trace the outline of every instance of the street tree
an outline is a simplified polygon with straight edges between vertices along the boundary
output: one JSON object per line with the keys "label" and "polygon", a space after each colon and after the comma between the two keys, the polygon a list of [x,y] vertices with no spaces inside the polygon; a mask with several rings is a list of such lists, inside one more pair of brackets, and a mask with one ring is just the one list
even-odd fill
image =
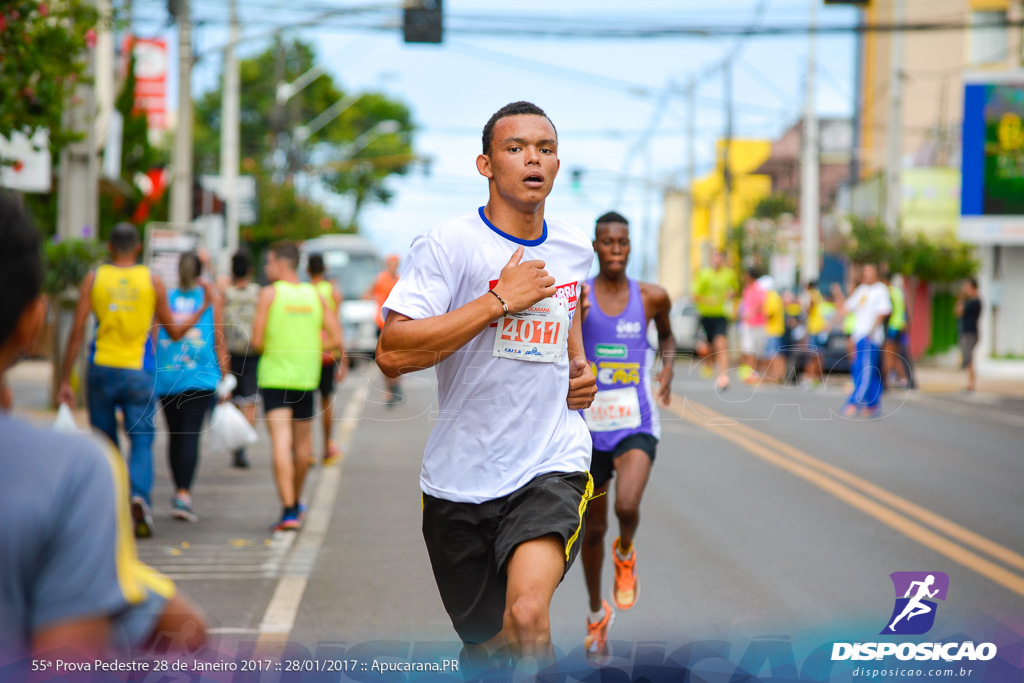
{"label": "street tree", "polygon": [[[270,171],[270,183],[278,185],[289,184],[299,175],[318,186],[345,197],[352,208],[341,224],[344,229],[357,230],[360,211],[370,202],[387,202],[391,197],[385,182],[390,175],[405,173],[413,158],[411,146],[413,127],[408,106],[379,92],[347,92],[326,73],[283,102],[278,99],[278,83],[290,83],[312,68],[318,59],[310,44],[297,39],[285,42],[278,39],[264,51],[240,62],[240,148],[242,158],[251,158]],[[219,173],[219,160],[222,90],[220,85],[197,99],[195,114],[195,167],[204,173]],[[347,106],[332,120],[303,138],[301,128],[344,98]],[[287,237],[299,237],[309,226],[274,221],[273,229]],[[262,192],[266,187],[265,179],[258,179]]]}
{"label": "street tree", "polygon": [[100,18],[94,3],[87,0],[62,0],[58,2],[42,2],[38,0],[7,0],[0,5],[0,92],[0,137],[9,139],[13,133],[22,133],[29,137],[39,130],[48,131],[51,150],[56,151],[78,137],[65,127],[64,113],[73,100],[75,87],[86,75],[88,52],[95,46],[96,32]]}

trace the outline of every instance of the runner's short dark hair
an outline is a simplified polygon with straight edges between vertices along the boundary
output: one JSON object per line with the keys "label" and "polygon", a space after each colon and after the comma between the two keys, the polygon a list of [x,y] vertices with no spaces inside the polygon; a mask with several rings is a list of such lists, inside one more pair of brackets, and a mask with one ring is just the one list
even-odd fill
{"label": "runner's short dark hair", "polygon": [[28,305],[38,297],[42,283],[41,245],[39,233],[22,207],[20,199],[10,191],[0,190],[0,291],[4,292],[0,300],[0,346],[6,344],[20,317]]}
{"label": "runner's short dark hair", "polygon": [[595,226],[610,223],[621,223],[629,226],[629,221],[620,214],[614,211],[610,211],[597,218]]}
{"label": "runner's short dark hair", "polygon": [[[554,124],[544,111],[539,107],[531,102],[523,101],[517,101],[504,106],[492,115],[484,127],[482,137],[482,143],[483,154],[489,154],[495,126],[500,119],[510,116],[525,115],[535,115],[544,116],[551,124],[553,129],[555,128]],[[555,130],[556,137],[557,139],[557,130]]]}
{"label": "runner's short dark hair", "polygon": [[239,249],[232,257],[232,274],[237,280],[245,277],[249,274],[251,267],[251,258],[248,251],[244,249]]}
{"label": "runner's short dark hair", "polygon": [[138,230],[135,225],[127,222],[119,222],[112,227],[108,241],[113,251],[118,254],[129,254],[135,249],[139,242],[139,235]]}
{"label": "runner's short dark hair", "polygon": [[311,275],[323,275],[325,268],[322,254],[310,254],[308,261],[308,270]]}
{"label": "runner's short dark hair", "polygon": [[276,258],[287,262],[292,270],[297,270],[299,261],[299,250],[297,244],[291,241],[280,241],[271,245],[270,250]]}

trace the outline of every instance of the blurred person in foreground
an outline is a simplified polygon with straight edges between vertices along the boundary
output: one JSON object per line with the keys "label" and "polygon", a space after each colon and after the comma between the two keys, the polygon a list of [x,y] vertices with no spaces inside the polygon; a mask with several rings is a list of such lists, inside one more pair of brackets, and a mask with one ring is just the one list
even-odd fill
{"label": "blurred person in foreground", "polygon": [[[378,338],[384,326],[384,319],[381,311],[385,302],[399,280],[398,268],[401,258],[396,254],[389,254],[386,259],[386,265],[385,270],[381,271],[374,282],[364,295],[366,299],[375,300],[377,304],[376,317],[376,323],[378,327]],[[391,407],[402,400],[402,392],[399,378],[390,378],[385,376],[387,390],[386,395],[387,406]]]}
{"label": "blurred person in foreground", "polygon": [[[67,661],[90,661],[135,648],[197,650],[205,642],[205,620],[176,589],[172,582],[138,560],[128,505],[128,480],[123,461],[107,441],[38,427],[10,416],[12,395],[0,390],[0,517],[0,611],[0,667],[6,680],[28,679],[28,659],[52,653]],[[0,301],[0,387],[5,373],[30,346],[43,323],[47,305],[41,293],[40,237],[14,197],[0,190],[0,285],[5,295]]]}
{"label": "blurred person in foreground", "polygon": [[[340,350],[327,350],[327,334],[325,330],[321,334],[325,349],[322,355],[320,377],[318,388],[321,398],[321,407],[324,448],[322,459],[323,465],[330,465],[339,461],[342,452],[332,438],[334,417],[335,383],[343,380],[347,371],[347,362],[344,356],[344,347],[342,339]],[[338,312],[342,302],[342,294],[337,284],[327,279],[325,275],[325,266],[322,254],[311,254],[308,259],[307,269],[311,282],[326,304],[324,314],[338,320]]]}
{"label": "blurred person in foreground", "polygon": [[213,299],[209,282],[203,285],[207,295],[203,306],[190,315],[176,320],[169,306],[165,285],[147,266],[136,264],[142,247],[137,228],[129,223],[118,223],[112,227],[108,243],[111,261],[88,273],[80,285],[78,302],[64,357],[58,401],[74,408],[76,400],[70,381],[75,361],[84,339],[85,328],[91,313],[96,319],[96,331],[89,355],[86,392],[89,417],[92,426],[106,435],[116,447],[118,443],[117,408],[121,409],[131,447],[128,463],[131,485],[130,494],[135,536],[151,537],[154,529],[150,508],[153,473],[152,445],[155,433],[155,357],[152,337],[154,321],[160,323],[171,340],[179,340],[202,316]]}
{"label": "blurred person in foreground", "polygon": [[729,366],[728,331],[729,315],[733,307],[733,302],[740,290],[739,282],[735,270],[726,265],[724,252],[715,250],[711,256],[711,265],[702,269],[699,273],[693,288],[696,307],[709,344],[714,355],[714,361],[718,374],[715,387],[720,390],[727,389],[729,382],[728,372]]}

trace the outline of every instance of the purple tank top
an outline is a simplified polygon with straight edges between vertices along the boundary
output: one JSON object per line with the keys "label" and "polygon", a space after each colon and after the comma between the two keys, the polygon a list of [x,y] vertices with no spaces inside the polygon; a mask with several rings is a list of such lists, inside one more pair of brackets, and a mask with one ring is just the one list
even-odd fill
{"label": "purple tank top", "polygon": [[[611,451],[621,440],[635,433],[645,433],[660,438],[660,423],[650,384],[650,370],[655,358],[655,351],[647,341],[647,323],[639,283],[630,279],[628,304],[622,314],[612,317],[605,314],[595,298],[591,300],[588,312],[582,326],[582,332],[586,356],[597,379],[598,394],[592,407],[583,413],[592,435],[594,450]],[[587,281],[593,298],[594,279]]]}

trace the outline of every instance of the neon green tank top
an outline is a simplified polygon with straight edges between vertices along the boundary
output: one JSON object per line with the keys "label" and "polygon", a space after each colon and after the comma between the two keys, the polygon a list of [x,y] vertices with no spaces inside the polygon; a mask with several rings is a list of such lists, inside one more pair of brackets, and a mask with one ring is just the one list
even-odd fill
{"label": "neon green tank top", "polygon": [[902,288],[890,284],[889,289],[892,310],[888,325],[889,329],[896,331],[902,331],[906,325],[906,311],[904,294]]}
{"label": "neon green tank top", "polygon": [[337,303],[334,299],[333,292],[333,286],[331,282],[327,280],[322,280],[315,285],[316,289],[323,298],[326,303],[333,309],[337,307]]}
{"label": "neon green tank top", "polygon": [[274,282],[275,296],[268,313],[264,336],[263,351],[259,363],[258,386],[264,388],[307,390],[315,389],[319,384],[321,364],[321,342],[320,333],[323,326],[323,308],[314,285],[307,283],[294,284],[282,281]]}

